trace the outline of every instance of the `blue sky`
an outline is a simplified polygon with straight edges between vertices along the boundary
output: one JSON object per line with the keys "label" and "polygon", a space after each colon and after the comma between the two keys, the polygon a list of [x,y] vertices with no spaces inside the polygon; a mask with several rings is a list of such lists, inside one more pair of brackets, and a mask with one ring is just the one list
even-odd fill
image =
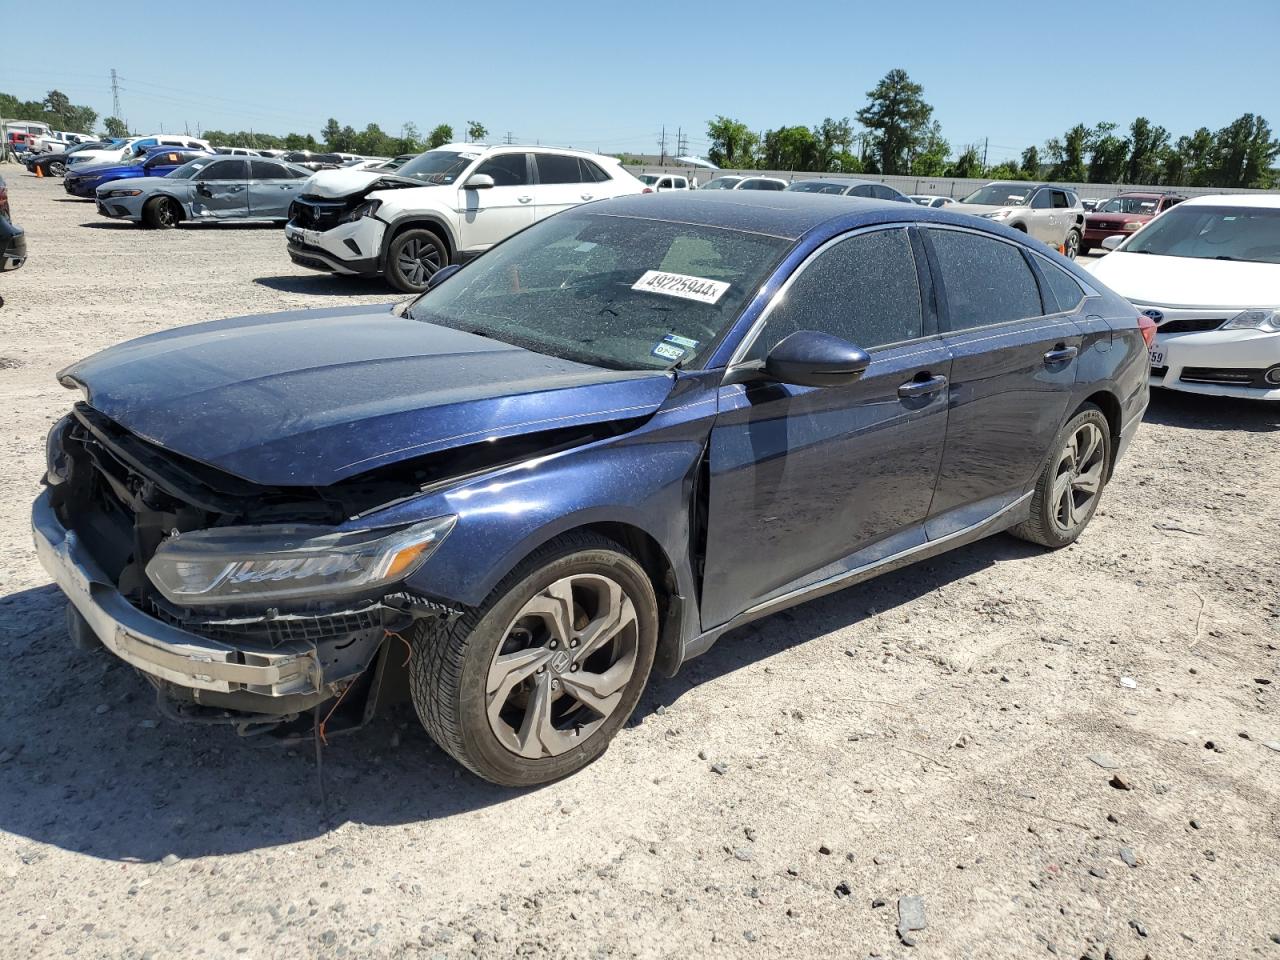
{"label": "blue sky", "polygon": [[989,138],[991,162],[1011,157],[1078,122],[1127,122],[1141,114],[1181,135],[1201,125],[1218,128],[1245,111],[1260,113],[1280,128],[1280,85],[1275,78],[1276,37],[1280,34],[1280,0],[1230,0],[1214,4],[1137,0],[1105,5],[1010,2],[818,3],[662,3],[466,2],[447,4],[219,0],[205,5],[134,0],[126,13],[116,4],[60,0],[49,8],[0,0],[0,20],[12,31],[0,60],[0,89],[28,100],[54,86],[105,116],[111,111],[110,68],[120,71],[122,112],[136,131],[212,128],[318,133],[327,116],[359,127],[373,120],[392,133],[411,120],[423,131],[448,121],[460,137],[465,120],[483,121],[492,135],[616,151],[656,152],[659,130],[683,128],[693,152],[706,152],[706,121],[721,112],[759,129],[854,115],[869,89],[891,68],[902,67],[920,84],[954,148]]}

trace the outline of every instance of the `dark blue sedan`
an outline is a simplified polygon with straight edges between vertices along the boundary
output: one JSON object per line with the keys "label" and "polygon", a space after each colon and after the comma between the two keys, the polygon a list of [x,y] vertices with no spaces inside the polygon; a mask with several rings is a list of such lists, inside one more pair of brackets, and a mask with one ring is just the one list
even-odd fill
{"label": "dark blue sedan", "polygon": [[122,163],[106,163],[74,168],[67,173],[64,180],[64,190],[73,196],[94,199],[97,186],[117,180],[145,177],[162,177],[195,158],[210,155],[203,151],[182,150],[171,147],[156,147],[148,150],[146,154]]}
{"label": "dark blue sedan", "polygon": [[1046,548],[1071,544],[1085,528],[1147,405],[1149,322],[1073,264],[1014,231],[974,218],[898,203],[787,192],[642,195],[590,204],[541,221],[462,268],[448,267],[407,307],[304,311],[189,325],[110,348],[61,373],[85,398],[49,434],[45,487],[32,512],[38,555],[69,598],[71,634],[82,645],[102,645],[152,678],[169,715],[285,734],[357,725],[404,686],[434,740],[474,772],[499,784],[530,785],[570,774],[600,755],[634,709],[652,669],[669,676],[735,626],[1006,529]]}

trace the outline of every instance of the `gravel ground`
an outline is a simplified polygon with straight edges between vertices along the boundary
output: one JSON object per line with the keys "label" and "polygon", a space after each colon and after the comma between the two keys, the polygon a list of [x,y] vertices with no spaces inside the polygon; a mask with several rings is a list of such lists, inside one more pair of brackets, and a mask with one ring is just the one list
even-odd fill
{"label": "gravel ground", "polygon": [[[403,710],[329,746],[324,757],[332,820],[323,822],[311,753],[256,750],[221,730],[178,728],[156,717],[146,683],[108,655],[75,652],[65,640],[61,600],[34,558],[27,528],[48,426],[74,399],[52,379],[62,365],[113,342],[173,325],[240,313],[395,299],[378,285],[327,279],[292,267],[279,229],[197,227],[157,234],[99,220],[90,205],[66,200],[58,184],[6,166],[16,220],[28,230],[31,261],[0,282],[0,401],[5,412],[0,444],[0,886],[1,953],[16,957],[742,957],[1127,958],[1280,956],[1280,653],[1277,549],[1280,408],[1160,394],[1089,530],[1076,546],[1049,554],[1002,535],[739,630],[673,680],[658,679],[604,759],[568,781],[523,793],[491,787],[458,770]],[[921,906],[926,927],[898,934]]]}

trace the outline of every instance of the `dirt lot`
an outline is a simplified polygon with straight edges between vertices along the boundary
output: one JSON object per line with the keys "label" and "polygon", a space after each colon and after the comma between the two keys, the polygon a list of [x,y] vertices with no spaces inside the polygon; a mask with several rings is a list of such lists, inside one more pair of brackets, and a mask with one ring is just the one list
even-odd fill
{"label": "dirt lot", "polygon": [[[27,528],[48,426],[75,399],[52,379],[62,365],[116,341],[173,325],[241,313],[394,299],[382,287],[307,275],[289,263],[279,229],[212,227],[155,234],[98,220],[91,205],[65,200],[60,185],[5,166],[16,220],[27,228],[32,259],[21,272],[0,276],[0,443],[0,954],[15,957],[777,957],[1280,957],[1280,602],[1276,595],[1280,408],[1160,395],[1087,534],[1076,546],[1051,555],[1002,536],[779,615],[729,637],[675,680],[658,680],[604,759],[572,779],[537,791],[502,791],[458,771],[406,711],[329,746],[325,761],[333,823],[322,822],[311,753],[255,750],[221,730],[177,728],[156,717],[146,683],[108,655],[76,653],[64,639],[63,603],[34,558]],[[922,896],[928,925],[905,947],[895,930],[900,896]]]}

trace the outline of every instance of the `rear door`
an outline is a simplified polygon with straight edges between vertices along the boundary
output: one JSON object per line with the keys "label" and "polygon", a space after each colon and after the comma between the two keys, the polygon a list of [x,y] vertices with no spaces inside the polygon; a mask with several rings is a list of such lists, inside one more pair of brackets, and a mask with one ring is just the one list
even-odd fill
{"label": "rear door", "polygon": [[469,189],[463,184],[457,189],[460,243],[462,251],[481,252],[534,222],[534,189],[530,158],[525,152],[505,152],[488,156],[470,175],[489,175],[495,183],[491,188]]}
{"label": "rear door", "polygon": [[1042,242],[1056,247],[1060,241],[1056,239],[1058,217],[1054,210],[1053,191],[1048,188],[1041,188],[1031,198],[1028,218],[1029,234]]}
{"label": "rear door", "polygon": [[1011,503],[1031,487],[1064,420],[1075,380],[1083,334],[1070,312],[1061,312],[1051,294],[1043,299],[1037,278],[1021,245],[971,230],[941,226],[924,230],[940,292],[941,324],[951,354],[950,403],[946,442],[928,533],[931,539],[979,521]]}
{"label": "rear door", "polygon": [[258,159],[249,159],[248,204],[250,217],[257,219],[287,219],[289,208],[299,189],[299,178],[295,178],[289,169],[273,161]]}
{"label": "rear door", "polygon": [[[551,153],[535,153],[534,157],[537,176],[535,219],[541,220],[558,212],[605,195],[583,167],[576,156]],[[668,190],[671,186],[670,177],[664,177],[657,183],[656,191]]]}
{"label": "rear door", "polygon": [[922,524],[929,512],[945,437],[949,353],[937,333],[929,275],[915,257],[909,229],[899,226],[866,230],[839,238],[818,250],[777,294],[757,339],[744,348],[743,361],[761,360],[778,341],[797,330],[816,330],[841,337],[869,351],[873,362],[860,380],[848,386],[817,388],[765,382],[721,386],[718,417],[711,434],[708,539],[702,607],[704,629],[723,623],[750,606],[839,573],[846,557],[878,546],[887,554],[924,541]]}
{"label": "rear door", "polygon": [[248,216],[248,162],[241,158],[226,158],[210,163],[196,174],[193,184],[194,190],[191,199],[193,219],[240,219]]}

